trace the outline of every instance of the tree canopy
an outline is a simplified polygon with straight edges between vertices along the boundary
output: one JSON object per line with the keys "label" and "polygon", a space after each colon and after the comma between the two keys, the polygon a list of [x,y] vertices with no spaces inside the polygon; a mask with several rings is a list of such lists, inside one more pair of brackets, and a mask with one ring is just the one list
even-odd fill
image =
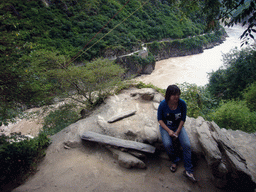
{"label": "tree canopy", "polygon": [[251,84],[256,81],[256,67],[255,63],[256,59],[256,53],[255,49],[251,48],[247,48],[240,51],[234,50],[231,52],[224,55],[224,66],[219,68],[217,71],[210,73],[209,82],[209,89],[212,94],[218,97],[225,99],[231,99],[242,98],[243,94],[242,92],[245,88]]}
{"label": "tree canopy", "polygon": [[239,23],[247,27],[241,35],[241,39],[243,39],[242,46],[245,42],[247,45],[249,38],[255,39],[253,33],[256,33],[256,4],[254,0],[207,0],[203,1],[197,0],[186,0],[174,1],[170,0],[173,4],[178,2],[179,6],[183,8],[185,15],[191,11],[199,8],[203,8],[203,12],[207,15],[207,26],[209,29],[217,26],[220,20],[227,26],[232,26]]}

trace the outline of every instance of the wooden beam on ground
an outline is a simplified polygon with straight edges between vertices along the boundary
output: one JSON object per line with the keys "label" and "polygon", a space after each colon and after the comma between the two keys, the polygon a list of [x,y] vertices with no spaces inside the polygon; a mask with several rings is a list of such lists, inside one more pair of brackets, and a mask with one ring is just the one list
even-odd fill
{"label": "wooden beam on ground", "polygon": [[155,151],[155,147],[151,146],[151,145],[133,141],[129,140],[126,140],[113,137],[89,131],[82,133],[81,139],[84,140],[96,142],[113,146],[115,146],[130,149],[132,149],[144,152],[150,153],[154,153]]}
{"label": "wooden beam on ground", "polygon": [[127,117],[134,115],[136,112],[136,110],[132,110],[130,111],[126,111],[122,113],[115,116],[108,120],[108,123],[112,123]]}

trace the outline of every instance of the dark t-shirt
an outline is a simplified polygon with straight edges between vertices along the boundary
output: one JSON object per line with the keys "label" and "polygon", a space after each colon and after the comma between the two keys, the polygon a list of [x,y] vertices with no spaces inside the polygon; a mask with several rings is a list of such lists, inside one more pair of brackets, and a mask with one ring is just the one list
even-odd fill
{"label": "dark t-shirt", "polygon": [[177,109],[173,110],[170,109],[166,101],[164,100],[161,102],[158,108],[158,112],[157,115],[158,121],[161,120],[170,128],[177,129],[179,125],[181,120],[185,122],[186,118],[186,115],[187,109],[185,101],[179,98],[178,105]]}

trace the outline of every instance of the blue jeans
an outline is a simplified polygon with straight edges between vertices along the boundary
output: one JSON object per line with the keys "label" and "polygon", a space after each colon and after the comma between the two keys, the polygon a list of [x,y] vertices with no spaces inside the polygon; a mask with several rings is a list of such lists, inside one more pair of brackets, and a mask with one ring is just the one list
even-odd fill
{"label": "blue jeans", "polygon": [[[184,164],[185,170],[189,173],[193,173],[193,167],[191,159],[191,146],[189,138],[186,132],[184,127],[183,126],[178,137],[179,140],[182,148],[183,148],[183,152]],[[169,136],[168,132],[160,126],[159,126],[163,144],[168,155],[172,161],[172,162],[176,164],[180,159],[181,158],[177,157],[174,151],[173,144],[173,138]],[[172,129],[174,132],[178,129]]]}

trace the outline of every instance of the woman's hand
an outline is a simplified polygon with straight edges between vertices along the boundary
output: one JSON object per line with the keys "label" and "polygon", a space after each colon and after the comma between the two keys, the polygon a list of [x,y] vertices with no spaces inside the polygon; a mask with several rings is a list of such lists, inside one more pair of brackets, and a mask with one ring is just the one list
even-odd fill
{"label": "woman's hand", "polygon": [[179,133],[177,130],[176,133],[167,127],[163,121],[161,120],[160,119],[159,123],[163,129],[164,129],[168,132],[169,136],[174,137],[172,138],[177,138]]}
{"label": "woman's hand", "polygon": [[175,132],[169,129],[168,134],[172,137],[177,138],[178,137]]}
{"label": "woman's hand", "polygon": [[178,138],[179,134],[177,131],[173,134],[175,138]]}

